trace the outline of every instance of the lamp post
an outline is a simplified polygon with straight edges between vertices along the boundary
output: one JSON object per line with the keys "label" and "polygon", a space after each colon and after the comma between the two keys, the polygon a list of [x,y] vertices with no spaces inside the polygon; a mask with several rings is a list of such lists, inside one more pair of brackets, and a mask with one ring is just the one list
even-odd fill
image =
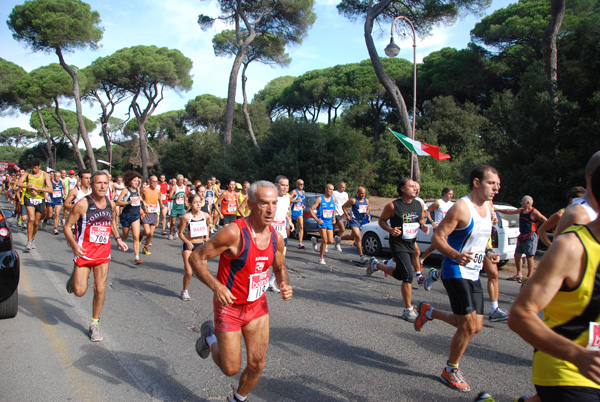
{"label": "lamp post", "polygon": [[[417,78],[416,55],[416,32],[413,23],[406,16],[397,16],[394,20],[391,26],[390,42],[384,50],[385,54],[389,57],[396,57],[400,51],[400,47],[394,43],[394,27],[397,21],[402,20],[408,23],[411,27],[413,40],[413,108],[412,131],[410,138],[414,140],[415,139],[416,123],[416,100]],[[410,175],[411,179],[414,179],[414,153],[411,151],[410,158]]]}

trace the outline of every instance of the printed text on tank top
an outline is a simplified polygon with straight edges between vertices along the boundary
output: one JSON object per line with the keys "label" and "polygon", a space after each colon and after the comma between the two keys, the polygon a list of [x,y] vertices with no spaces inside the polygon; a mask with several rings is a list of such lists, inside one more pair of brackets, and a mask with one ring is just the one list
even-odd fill
{"label": "printed text on tank top", "polygon": [[[267,270],[250,275],[249,280],[249,287],[247,301],[252,302],[257,300],[264,294],[268,287],[269,279],[268,268]],[[246,224],[249,229],[252,236],[251,240],[256,248],[261,251],[264,251],[268,249],[270,245],[270,240],[271,232],[268,227],[257,235],[252,224],[249,220],[246,220]],[[258,236],[263,236],[266,232],[269,236],[269,241],[267,245],[264,249],[260,249],[258,245]],[[257,266],[256,271],[261,266],[260,262]],[[267,260],[267,257],[260,257],[258,258]]]}
{"label": "printed text on tank top", "polygon": [[190,239],[207,236],[208,230],[205,217],[203,212],[198,213],[202,219],[194,219],[194,216],[191,211],[189,214],[190,218],[187,227]]}

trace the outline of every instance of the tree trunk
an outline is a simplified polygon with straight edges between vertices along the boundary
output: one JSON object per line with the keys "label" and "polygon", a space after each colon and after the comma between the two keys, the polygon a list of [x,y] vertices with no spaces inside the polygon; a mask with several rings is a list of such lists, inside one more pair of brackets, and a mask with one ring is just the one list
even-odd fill
{"label": "tree trunk", "polygon": [[249,64],[245,63],[242,72],[242,82],[243,104],[243,112],[244,118],[248,128],[249,134],[254,146],[258,149],[261,149],[256,139],[255,135],[253,131],[252,123],[248,111],[248,106],[246,88],[246,80],[247,82],[246,71]]}
{"label": "tree trunk", "polygon": [[[399,114],[401,124],[403,128],[404,132],[407,137],[414,138],[412,127],[405,101],[397,85],[385,72],[376,49],[372,36],[373,23],[385,8],[390,4],[391,0],[383,0],[376,5],[370,7],[364,25],[364,32],[365,40],[370,59],[374,68],[376,75],[390,97]],[[418,160],[415,154],[413,168],[413,179],[420,182],[420,170]]]}
{"label": "tree trunk", "polygon": [[58,102],[55,97],[55,109],[56,115],[55,119],[60,125],[64,135],[69,139],[73,146],[74,151],[79,170],[86,169],[86,166],[80,151],[78,147],[78,141],[70,134],[62,117],[59,110],[59,106]]}
{"label": "tree trunk", "polygon": [[[75,100],[77,116],[79,127],[79,131],[83,139],[85,145],[88,158],[89,159],[92,172],[97,171],[97,166],[94,153],[93,152],[93,148],[88,136],[84,121],[80,96],[80,90],[77,76],[75,72],[65,61],[60,48],[56,48],[56,53],[59,58],[60,64],[71,77],[73,81],[73,92]],[[78,148],[76,145],[77,152],[79,152]]]}
{"label": "tree trunk", "polygon": [[48,163],[51,168],[55,170],[55,165],[56,161],[55,160],[52,152],[51,151],[52,138],[47,131],[44,121],[39,108],[37,106],[36,108],[36,112],[40,121],[42,131],[47,140],[46,143],[46,150],[48,155],[49,155],[48,159]]}
{"label": "tree trunk", "polygon": [[547,78],[550,80],[553,99],[555,104],[558,104],[557,89],[557,49],[556,40],[564,18],[566,6],[565,4],[565,0],[551,0],[551,18],[549,24],[545,30],[543,36],[543,49],[542,47],[543,55],[544,67]]}

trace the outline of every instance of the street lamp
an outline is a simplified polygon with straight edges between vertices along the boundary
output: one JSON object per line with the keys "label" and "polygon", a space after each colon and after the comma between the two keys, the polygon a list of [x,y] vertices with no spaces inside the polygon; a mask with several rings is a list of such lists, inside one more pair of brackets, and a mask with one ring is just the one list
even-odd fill
{"label": "street lamp", "polygon": [[[394,20],[391,26],[390,42],[384,50],[385,54],[389,57],[395,57],[399,54],[400,50],[399,46],[395,44],[393,36],[394,34],[394,27],[397,21],[402,20],[406,22],[410,25],[412,31],[413,43],[413,108],[412,131],[410,138],[414,140],[415,139],[416,123],[416,102],[417,78],[416,55],[416,32],[413,24],[406,16],[397,16]],[[414,164],[414,153],[411,151],[410,164],[410,176],[413,180]]]}

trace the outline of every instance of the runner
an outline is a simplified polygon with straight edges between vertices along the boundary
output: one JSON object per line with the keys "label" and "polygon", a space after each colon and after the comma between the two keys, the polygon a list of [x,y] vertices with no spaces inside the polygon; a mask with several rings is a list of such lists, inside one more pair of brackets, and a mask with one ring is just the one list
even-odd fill
{"label": "runner", "polygon": [[[91,342],[97,342],[103,340],[99,327],[99,320],[105,297],[106,284],[111,256],[111,243],[110,238],[111,232],[117,241],[118,247],[123,251],[127,251],[128,247],[120,238],[113,216],[115,212],[115,205],[106,195],[109,184],[108,176],[103,171],[96,171],[91,179],[92,187],[92,193],[86,196],[74,206],[63,229],[66,238],[74,252],[74,270],[66,284],[67,292],[81,297],[86,293],[90,274],[93,269],[94,276],[94,292],[91,322],[89,326],[89,334]],[[74,236],[70,228],[77,224],[77,237]]]}
{"label": "runner", "polygon": [[174,231],[176,226],[177,218],[183,216],[188,207],[186,204],[186,200],[187,188],[184,184],[184,177],[182,174],[178,174],[176,183],[171,188],[168,199],[172,201],[172,204],[170,214],[170,231],[168,239],[170,240],[174,240]]}
{"label": "runner", "polygon": [[[274,218],[272,224],[273,228],[282,236],[284,243],[283,256],[286,256],[288,237],[287,231],[286,229],[288,225],[293,229],[294,227],[292,222],[291,224],[290,206],[290,196],[288,195],[289,187],[289,179],[282,175],[278,175],[275,180],[275,185],[278,191],[277,198],[277,206]],[[269,285],[268,290],[277,293],[281,293],[277,286],[275,274],[271,273],[269,280]]]}
{"label": "runner", "polygon": [[243,204],[246,198],[246,197],[243,193],[243,188],[241,183],[236,183],[235,188],[235,192],[237,199],[237,203],[238,207],[236,213],[236,219],[241,217],[245,217],[246,215],[244,209]]}
{"label": "runner", "polygon": [[326,250],[327,244],[334,244],[334,239],[333,230],[335,223],[335,202],[332,195],[333,193],[333,185],[329,183],[325,186],[325,194],[316,199],[309,211],[311,215],[316,222],[321,238],[321,245],[319,250],[316,237],[311,237],[314,250],[320,252],[320,257],[317,264],[326,265],[324,258],[324,254]]}
{"label": "runner", "polygon": [[469,179],[471,193],[458,201],[448,212],[435,231],[432,240],[433,246],[445,256],[442,265],[442,280],[449,297],[452,313],[433,308],[430,303],[420,302],[415,327],[416,331],[422,331],[424,325],[428,320],[439,319],[457,328],[451,342],[448,361],[440,377],[441,381],[452,388],[462,392],[469,392],[470,388],[459,369],[459,362],[474,334],[479,333],[483,326],[483,292],[479,276],[483,265],[483,258],[486,254],[494,264],[499,261],[499,256],[486,247],[492,230],[491,210],[488,204],[499,191],[499,179],[497,171],[489,165],[478,165],[471,171]]}
{"label": "runner", "polygon": [[[350,235],[344,235],[340,240],[353,240],[358,252],[360,259],[360,263],[366,263],[370,259],[363,254],[361,229],[363,224],[370,221],[370,208],[369,201],[366,197],[366,188],[361,186],[362,187],[358,187],[356,196],[351,198],[344,204],[342,208],[352,231]],[[350,213],[347,212],[350,207]]]}
{"label": "runner", "polygon": [[64,202],[64,210],[71,211],[76,203],[87,195],[91,194],[92,190],[90,184],[91,177],[91,173],[88,169],[83,169],[78,173],[80,185],[75,187],[70,190]]}
{"label": "runner", "polygon": [[345,231],[345,227],[343,219],[345,214],[343,209],[343,205],[348,201],[349,197],[346,191],[347,184],[342,180],[338,185],[337,190],[333,192],[333,195],[335,203],[335,215],[334,232],[336,226],[338,229],[338,235],[334,239],[334,248],[339,251],[342,252],[341,243],[341,236],[343,236]]}
{"label": "runner", "polygon": [[296,181],[296,188],[290,193],[292,206],[291,209],[291,218],[294,223],[297,230],[299,242],[297,249],[304,249],[305,247],[302,242],[303,242],[304,228],[304,218],[303,214],[304,208],[304,202],[306,195],[304,188],[304,182],[301,178]]}
{"label": "runner", "polygon": [[[414,245],[415,251],[412,256],[411,261],[415,275],[417,279],[417,284],[421,285],[423,281],[422,270],[422,263],[420,262],[421,252],[420,247],[416,241]],[[423,207],[424,213],[424,217],[426,223],[430,217],[427,208],[427,206],[422,198],[419,197],[421,189],[420,184],[416,181],[414,181],[415,185],[415,191],[416,193],[415,200],[419,201]]]}
{"label": "runner", "polygon": [[[188,204],[191,208],[190,212],[184,215],[180,219],[180,224],[178,236],[182,241],[182,256],[185,270],[183,280],[183,289],[180,296],[183,301],[191,301],[188,290],[189,285],[193,272],[188,260],[193,251],[195,250],[208,240],[209,236],[208,223],[211,219],[209,213],[202,211],[202,197],[198,194],[190,194],[188,197]],[[205,192],[205,186],[198,187]]]}
{"label": "runner", "polygon": [[[247,181],[243,181],[245,182],[241,186],[240,184],[241,189],[238,198],[239,210],[237,215],[238,217],[242,216],[245,217],[249,215],[250,209],[249,211],[249,206],[247,200],[247,191],[250,185],[251,184]],[[240,214],[240,211],[242,211],[243,215]],[[239,183],[236,184],[236,188],[239,184]]]}
{"label": "runner", "polygon": [[152,241],[155,230],[158,224],[159,214],[161,210],[161,192],[159,187],[158,189],[158,178],[154,175],[149,178],[150,185],[142,190],[141,193],[145,213],[142,214],[141,222],[143,226],[143,231],[140,238],[140,243],[145,235],[146,239],[142,252],[146,255],[150,255],[149,247],[152,245]]}
{"label": "runner", "polygon": [[169,211],[170,202],[168,196],[170,189],[169,185],[166,181],[166,177],[163,173],[159,177],[159,182],[158,184],[160,189],[161,195],[161,214],[160,212],[162,231],[162,235],[167,235],[166,229],[167,215]]}
{"label": "runner", "polygon": [[[454,204],[452,200],[454,193],[452,187],[445,187],[442,191],[442,197],[433,203],[428,207],[427,211],[432,217],[432,226],[434,231],[439,224],[445,216],[449,210]],[[422,254],[420,258],[420,263],[421,269],[424,262],[431,254],[435,249],[430,245]]]}
{"label": "runner", "polygon": [[127,240],[131,228],[133,240],[134,262],[137,266],[143,263],[139,256],[140,242],[140,231],[141,205],[140,188],[142,176],[138,172],[132,171],[126,171],[123,176],[125,188],[117,199],[116,204],[123,207],[121,212],[120,221],[122,228],[122,235],[123,241]]}
{"label": "runner", "polygon": [[66,189],[65,184],[61,179],[61,175],[60,171],[55,171],[53,179],[51,179],[51,184],[53,189],[51,195],[50,202],[47,206],[52,209],[53,223],[54,228],[53,232],[54,236],[59,234],[58,227],[60,220],[61,212],[64,199],[67,193],[67,189]]}
{"label": "runner", "polygon": [[237,218],[236,213],[239,207],[238,200],[238,196],[235,191],[236,185],[235,180],[229,180],[227,189],[221,193],[216,202],[217,208],[221,222],[221,226],[225,227],[232,222]]}
{"label": "runner", "polygon": [[[244,338],[247,352],[247,366],[240,377],[238,388],[230,401],[245,401],[248,395],[256,385],[265,366],[269,337],[269,314],[265,292],[268,285],[268,268],[272,265],[280,287],[282,300],[290,300],[293,292],[289,285],[283,250],[284,245],[281,236],[270,226],[276,211],[277,199],[277,190],[273,184],[265,181],[252,183],[248,191],[251,211],[249,217],[240,219],[225,228],[203,246],[193,252],[189,260],[196,276],[214,292],[214,312],[216,329],[211,321],[203,322],[201,329],[201,336],[196,343],[196,350],[202,358],[207,358],[212,351],[213,360],[226,376],[232,376],[240,371],[242,359],[241,339]],[[220,256],[217,279],[209,272],[207,265],[207,260]]]}
{"label": "runner", "polygon": [[[596,219],[586,225],[572,225],[561,233],[541,259],[537,270],[520,292],[512,307],[508,323],[510,328],[534,347],[532,381],[541,400],[546,401],[600,401],[600,354],[598,350],[600,321],[598,313],[600,306],[598,299],[598,269],[600,265],[600,220]],[[600,197],[600,169],[596,168],[587,184],[587,199],[595,205]],[[543,310],[543,319],[538,315]]]}
{"label": "runner", "polygon": [[401,318],[409,322],[414,322],[417,317],[417,313],[412,305],[412,285],[414,269],[412,265],[412,255],[415,251],[414,246],[419,228],[428,235],[429,227],[425,224],[424,211],[423,205],[415,199],[416,195],[416,189],[415,182],[409,178],[402,178],[397,187],[399,198],[385,206],[378,222],[380,227],[390,234],[390,246],[393,256],[393,260],[396,264],[395,268],[385,264],[380,264],[376,258],[372,256],[365,274],[370,277],[374,272],[380,270],[387,274],[392,276],[397,280],[402,281],[401,288],[402,297],[404,302],[404,310]]}
{"label": "runner", "polygon": [[27,250],[36,249],[34,241],[39,227],[39,223],[45,211],[46,204],[45,199],[45,193],[52,193],[52,186],[50,178],[48,174],[40,169],[41,163],[39,159],[32,159],[30,163],[30,169],[25,172],[19,179],[16,186],[24,189],[23,196],[23,204],[27,212],[28,217],[27,228],[27,233],[28,241],[26,245]]}
{"label": "runner", "polygon": [[[67,188],[68,190],[67,197],[71,192],[71,191],[79,186],[81,177],[81,170],[79,173],[79,177],[75,175],[75,171],[70,169],[69,174],[66,178],[68,184]],[[71,209],[73,204],[67,203],[65,198],[65,201],[63,211],[62,222],[64,227],[67,212],[68,213]],[[91,177],[91,172],[87,171],[90,175]],[[89,181],[87,187],[91,191],[89,188]]]}

